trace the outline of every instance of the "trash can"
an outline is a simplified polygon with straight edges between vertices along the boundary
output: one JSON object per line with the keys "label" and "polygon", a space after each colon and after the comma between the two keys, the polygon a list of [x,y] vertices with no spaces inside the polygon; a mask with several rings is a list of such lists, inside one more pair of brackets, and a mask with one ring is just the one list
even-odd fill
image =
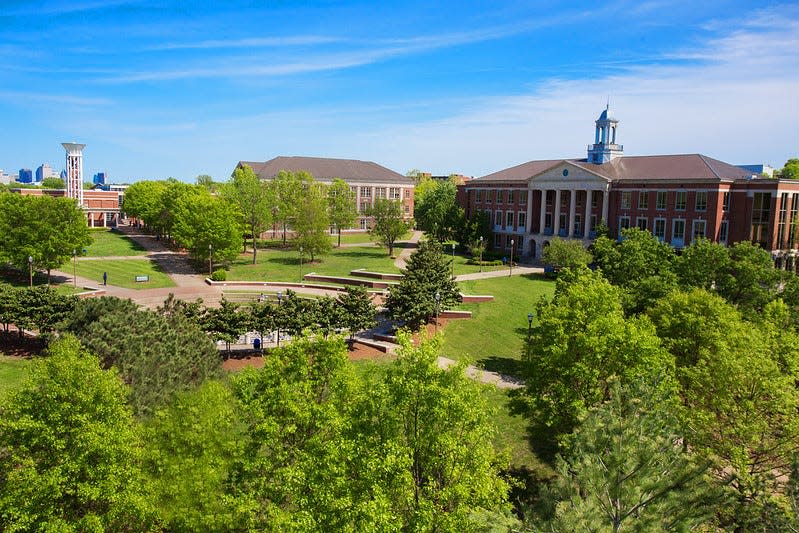
{"label": "trash can", "polygon": [[253,346],[255,350],[260,350],[261,348],[261,342],[260,338],[255,338],[253,341]]}

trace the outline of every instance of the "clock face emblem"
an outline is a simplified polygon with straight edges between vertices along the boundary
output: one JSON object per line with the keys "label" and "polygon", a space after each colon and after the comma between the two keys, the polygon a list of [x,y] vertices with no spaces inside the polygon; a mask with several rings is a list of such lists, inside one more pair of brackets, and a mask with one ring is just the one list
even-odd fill
{"label": "clock face emblem", "polygon": [[568,169],[563,169],[562,174],[564,177],[568,176],[569,172]]}

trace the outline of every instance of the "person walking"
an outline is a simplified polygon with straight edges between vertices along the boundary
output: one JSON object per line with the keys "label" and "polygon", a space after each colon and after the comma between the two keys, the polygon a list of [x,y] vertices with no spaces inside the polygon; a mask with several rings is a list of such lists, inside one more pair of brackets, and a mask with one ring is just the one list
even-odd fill
{"label": "person walking", "polygon": [[104,286],[107,286],[107,272],[104,272],[103,275],[103,282]]}

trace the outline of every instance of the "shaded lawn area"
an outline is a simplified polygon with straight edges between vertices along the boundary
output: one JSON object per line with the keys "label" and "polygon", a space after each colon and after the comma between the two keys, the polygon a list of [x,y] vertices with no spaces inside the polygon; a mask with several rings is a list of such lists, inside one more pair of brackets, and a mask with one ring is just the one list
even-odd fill
{"label": "shaded lawn area", "polygon": [[[169,276],[160,269],[156,262],[147,259],[131,259],[127,260],[94,260],[77,262],[77,275],[94,280],[101,285],[103,278],[103,273],[107,271],[109,284],[130,289],[146,289],[168,287],[172,287],[176,285]],[[149,275],[149,282],[136,282],[135,277],[139,275]]]}
{"label": "shaded lawn area", "polygon": [[12,389],[20,385],[27,374],[31,365],[31,360],[15,357],[9,357],[0,353],[0,399]]}
{"label": "shaded lawn area", "polygon": [[304,254],[301,269],[298,250],[286,248],[259,249],[257,256],[257,264],[253,266],[251,254],[241,254],[231,265],[227,275],[228,280],[241,281],[245,280],[258,281],[286,281],[297,282],[301,280],[301,276],[312,272],[323,275],[340,276],[349,276],[351,270],[361,268],[372,271],[395,273],[399,272],[384,249],[376,247],[344,247],[334,248],[331,253],[318,258],[312,263],[308,263],[309,257]]}
{"label": "shaded lawn area", "polygon": [[472,311],[472,319],[450,321],[443,333],[442,355],[457,360],[480,365],[489,370],[511,375],[519,375],[521,355],[526,339],[528,325],[527,314],[535,310],[535,305],[542,296],[552,297],[556,284],[540,275],[531,274],[521,276],[501,277],[459,282],[462,292],[469,294],[489,294],[494,296],[494,301],[482,303],[462,304],[459,308]]}
{"label": "shaded lawn area", "polygon": [[[63,277],[53,274],[50,280],[50,286],[56,290],[59,294],[70,295],[76,294],[86,291],[81,285],[73,286],[72,277]],[[28,272],[22,273],[10,268],[0,269],[0,282],[8,284],[14,287],[29,287],[29,281]],[[43,271],[34,271],[33,286],[47,285],[47,274]],[[72,268],[72,263],[62,265],[61,269],[71,272]]]}
{"label": "shaded lawn area", "polygon": [[148,252],[142,247],[126,236],[111,230],[95,230],[90,233],[95,242],[87,247],[87,251],[85,255],[89,257],[101,257],[124,256],[144,255]]}

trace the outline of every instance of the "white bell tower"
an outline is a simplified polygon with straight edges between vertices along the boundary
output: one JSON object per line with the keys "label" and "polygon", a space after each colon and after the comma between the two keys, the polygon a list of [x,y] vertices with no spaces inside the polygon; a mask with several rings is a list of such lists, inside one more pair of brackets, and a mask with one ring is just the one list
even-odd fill
{"label": "white bell tower", "polygon": [[66,188],[66,197],[75,199],[79,207],[83,205],[83,154],[82,152],[86,145],[74,143],[61,143],[66,151],[66,178],[65,182]]}
{"label": "white bell tower", "polygon": [[596,126],[595,135],[595,141],[593,145],[589,145],[587,158],[588,162],[596,164],[602,164],[622,155],[624,147],[616,142],[617,127],[619,121],[610,114],[609,103],[606,108],[595,122]]}

